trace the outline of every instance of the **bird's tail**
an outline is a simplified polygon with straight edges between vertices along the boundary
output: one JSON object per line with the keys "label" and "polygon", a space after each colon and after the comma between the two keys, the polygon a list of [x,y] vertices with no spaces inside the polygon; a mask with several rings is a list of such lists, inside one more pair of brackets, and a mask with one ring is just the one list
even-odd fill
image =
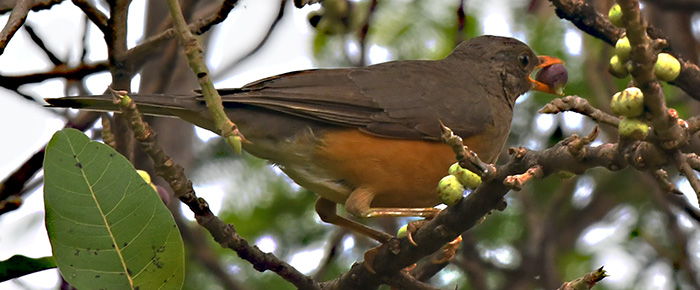
{"label": "bird's tail", "polygon": [[[201,127],[208,129],[213,126],[207,109],[202,100],[195,95],[185,96],[179,96],[160,94],[129,94],[128,96],[135,102],[141,114],[160,116],[178,117]],[[95,111],[112,112],[118,112],[119,108],[113,101],[112,95],[92,95],[90,96],[73,96],[69,97],[45,99],[49,104],[50,107],[57,107],[83,109]]]}

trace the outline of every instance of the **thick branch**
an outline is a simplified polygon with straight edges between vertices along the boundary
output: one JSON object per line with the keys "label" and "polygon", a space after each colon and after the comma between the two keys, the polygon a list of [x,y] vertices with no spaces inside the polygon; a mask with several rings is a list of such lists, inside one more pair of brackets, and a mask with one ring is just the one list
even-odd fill
{"label": "thick branch", "polygon": [[555,7],[555,12],[558,17],[568,20],[581,30],[612,45],[614,45],[617,40],[623,33],[622,29],[620,29],[614,26],[601,14],[596,11],[590,2],[581,0],[550,0]]}

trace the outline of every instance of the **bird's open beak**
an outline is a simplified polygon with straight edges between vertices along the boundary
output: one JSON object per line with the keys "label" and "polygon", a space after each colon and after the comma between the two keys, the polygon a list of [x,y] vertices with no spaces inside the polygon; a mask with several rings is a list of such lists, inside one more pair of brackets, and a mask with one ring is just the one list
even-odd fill
{"label": "bird's open beak", "polygon": [[[537,80],[531,78],[530,76],[529,80],[534,84],[533,89],[539,91],[552,94],[563,95],[563,87],[565,83],[560,86],[559,85],[551,86]],[[556,64],[564,64],[564,61],[560,59],[555,57],[545,56],[538,56],[539,64],[535,68],[535,70],[547,67]]]}

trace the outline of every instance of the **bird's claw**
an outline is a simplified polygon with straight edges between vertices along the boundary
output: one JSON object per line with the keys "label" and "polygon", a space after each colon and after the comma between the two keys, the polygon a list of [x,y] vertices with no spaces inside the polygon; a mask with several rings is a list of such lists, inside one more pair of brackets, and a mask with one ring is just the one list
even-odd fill
{"label": "bird's claw", "polygon": [[416,220],[418,221],[413,221],[408,223],[407,226],[407,237],[410,243],[415,246],[419,246],[418,245],[414,240],[412,236],[417,230],[425,224],[428,220]]}

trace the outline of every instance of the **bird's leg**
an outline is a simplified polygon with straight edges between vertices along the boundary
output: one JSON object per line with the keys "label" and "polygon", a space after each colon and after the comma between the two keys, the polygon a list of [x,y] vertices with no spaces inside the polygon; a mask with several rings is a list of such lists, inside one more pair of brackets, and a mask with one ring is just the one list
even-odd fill
{"label": "bird's leg", "polygon": [[436,208],[371,208],[370,206],[375,193],[371,190],[363,187],[358,187],[351,193],[345,203],[345,207],[348,212],[360,218],[387,217],[423,217],[427,219],[432,219],[441,211]]}
{"label": "bird's leg", "polygon": [[[410,222],[407,226],[407,237],[412,244],[416,246],[417,244],[413,239],[412,235],[423,225],[429,220],[433,219],[442,210],[435,208],[371,208],[370,206],[374,195],[373,191],[362,187],[357,187],[350,195],[346,201],[345,207],[348,212],[356,216],[365,218],[382,216],[401,217],[409,216],[422,217],[426,219]],[[461,241],[461,235],[451,242],[442,247],[443,257],[432,262],[437,263],[442,263],[450,261],[454,258],[457,248]],[[372,250],[365,253],[365,260],[367,261],[374,257]]]}
{"label": "bird's leg", "polygon": [[315,209],[322,221],[349,229],[378,241],[381,243],[387,243],[393,236],[348,219],[337,215],[337,204],[334,202],[320,197],[315,204]]}
{"label": "bird's leg", "polygon": [[[371,190],[363,187],[358,187],[351,193],[345,203],[345,207],[348,212],[360,218],[383,217],[423,217],[429,220],[435,217],[441,211],[435,208],[371,208],[370,206],[375,193]],[[409,223],[408,233],[408,237],[412,244],[417,245],[413,240],[411,234],[417,230],[424,221],[416,221]]]}

